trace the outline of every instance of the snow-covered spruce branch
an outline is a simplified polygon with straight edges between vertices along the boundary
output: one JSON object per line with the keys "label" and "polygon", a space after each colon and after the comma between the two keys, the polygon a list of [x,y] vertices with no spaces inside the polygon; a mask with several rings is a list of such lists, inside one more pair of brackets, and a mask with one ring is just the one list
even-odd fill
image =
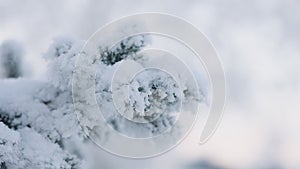
{"label": "snow-covered spruce branch", "polygon": [[[78,123],[74,110],[72,102],[72,79],[75,66],[75,62],[80,51],[85,42],[69,38],[56,38],[44,56],[48,63],[48,68],[47,73],[48,81],[44,82],[26,79],[6,79],[0,80],[0,164],[1,168],[17,169],[20,168],[30,168],[34,169],[47,168],[55,169],[64,168],[70,169],[85,168],[84,162],[85,158],[80,146],[84,143],[86,139]],[[117,130],[126,134],[131,135],[138,133],[144,133],[140,136],[153,136],[167,128],[174,123],[174,117],[172,113],[167,113],[159,120],[155,121],[151,121],[151,113],[159,109],[166,109],[166,106],[174,105],[173,109],[165,110],[173,113],[178,105],[180,92],[184,95],[184,98],[199,100],[188,86],[182,91],[178,91],[178,87],[165,75],[154,71],[141,76],[142,79],[137,79],[130,84],[132,89],[131,100],[127,105],[128,111],[133,111],[138,116],[149,119],[149,123],[145,125],[141,125],[130,122],[116,112],[115,108],[112,102],[112,92],[110,83],[112,74],[121,63],[127,60],[132,60],[143,66],[149,57],[137,53],[148,44],[143,36],[129,38],[122,41],[111,49],[104,47],[99,47],[99,56],[99,60],[94,63],[98,65],[98,70],[96,78],[96,94],[97,100],[107,120],[108,124]],[[8,73],[15,69],[11,68],[4,70]]]}

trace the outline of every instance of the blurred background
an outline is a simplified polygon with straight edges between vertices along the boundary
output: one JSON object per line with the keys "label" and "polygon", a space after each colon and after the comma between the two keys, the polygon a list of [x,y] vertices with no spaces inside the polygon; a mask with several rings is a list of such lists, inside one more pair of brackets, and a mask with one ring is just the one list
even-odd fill
{"label": "blurred background", "polygon": [[115,1],[93,0],[89,1],[77,0],[68,0],[64,1],[54,0],[37,1],[29,0],[20,1],[14,0],[0,0],[0,41],[1,47],[11,40],[16,41],[22,46],[24,76],[32,79],[45,80],[46,63],[41,56],[47,49],[53,38],[60,36],[68,36],[79,39],[86,40],[89,36],[106,23],[124,16],[141,12],[162,12],[181,17],[194,25],[208,37],[214,45],[224,66],[227,82],[227,100],[224,116],[219,127],[213,137],[204,145],[197,144],[201,131],[196,127],[184,142],[173,150],[157,158],[141,160],[133,160],[118,158],[106,153],[94,159],[100,159],[104,163],[100,168],[108,168],[183,169],[294,169],[300,168],[300,58],[300,1],[294,0],[264,0],[240,1],[236,0],[218,1],[200,1],[193,0],[187,1],[172,0],[160,1]]}

